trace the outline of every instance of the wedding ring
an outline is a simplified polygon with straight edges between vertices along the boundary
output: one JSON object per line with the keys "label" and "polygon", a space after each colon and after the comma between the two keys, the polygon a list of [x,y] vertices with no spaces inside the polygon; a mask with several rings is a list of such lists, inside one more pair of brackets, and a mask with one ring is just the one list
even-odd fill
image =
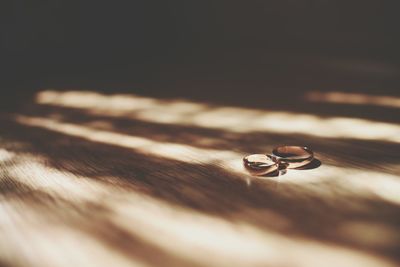
{"label": "wedding ring", "polygon": [[298,168],[306,165],[310,163],[313,159],[314,158],[312,150],[306,147],[298,146],[281,146],[273,149],[271,157],[277,162],[279,162],[279,164],[286,165],[287,168]]}
{"label": "wedding ring", "polygon": [[252,175],[261,176],[270,174],[278,170],[279,165],[271,156],[263,154],[252,154],[254,155],[250,155],[243,158],[243,162],[245,167]]}

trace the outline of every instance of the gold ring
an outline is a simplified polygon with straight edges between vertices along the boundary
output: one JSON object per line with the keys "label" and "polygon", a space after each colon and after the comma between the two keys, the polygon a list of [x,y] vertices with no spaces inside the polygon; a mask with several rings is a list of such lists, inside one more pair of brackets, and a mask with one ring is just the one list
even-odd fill
{"label": "gold ring", "polygon": [[275,161],[271,156],[263,154],[253,154],[247,156],[243,158],[243,162],[245,167],[252,175],[261,176],[265,175],[270,174],[278,170],[279,166],[278,162]]}
{"label": "gold ring", "polygon": [[298,146],[281,146],[273,149],[271,157],[277,162],[279,162],[279,164],[286,165],[287,168],[298,168],[304,166],[308,164],[313,160],[314,156],[312,150],[306,147]]}

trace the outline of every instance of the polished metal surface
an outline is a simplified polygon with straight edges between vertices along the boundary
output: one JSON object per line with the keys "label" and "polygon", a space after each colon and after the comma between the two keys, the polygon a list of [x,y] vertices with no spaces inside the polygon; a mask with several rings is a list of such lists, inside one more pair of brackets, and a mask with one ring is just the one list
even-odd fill
{"label": "polished metal surface", "polygon": [[278,162],[274,161],[269,155],[261,154],[253,154],[243,158],[244,165],[247,171],[249,171],[252,175],[261,176],[270,174],[275,172],[278,170],[279,166]]}
{"label": "polished metal surface", "polygon": [[304,166],[308,164],[313,160],[314,156],[313,151],[310,149],[306,147],[298,146],[280,146],[275,148],[274,148],[271,155],[275,160],[280,162],[282,164],[286,165],[287,168],[299,168]]}

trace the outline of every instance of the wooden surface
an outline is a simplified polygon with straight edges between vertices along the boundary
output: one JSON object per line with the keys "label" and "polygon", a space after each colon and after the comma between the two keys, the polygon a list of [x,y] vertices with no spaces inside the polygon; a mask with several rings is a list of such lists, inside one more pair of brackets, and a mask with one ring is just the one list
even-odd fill
{"label": "wooden surface", "polygon": [[[330,103],[302,97],[297,104],[287,103],[279,108],[273,100],[261,105],[256,95],[252,96],[258,107],[172,97],[141,96],[134,93],[105,93],[68,90],[64,91],[41,90],[32,101],[13,113],[3,113],[1,117],[0,142],[0,267],[35,266],[39,267],[78,266],[349,266],[398,266],[400,246],[400,134],[398,98],[393,96],[386,102],[373,100],[356,103]],[[290,170],[277,177],[252,177],[241,167],[242,156],[253,153],[268,153],[279,144],[306,145],[312,148],[321,163],[304,170]],[[341,101],[352,99],[345,96]]]}

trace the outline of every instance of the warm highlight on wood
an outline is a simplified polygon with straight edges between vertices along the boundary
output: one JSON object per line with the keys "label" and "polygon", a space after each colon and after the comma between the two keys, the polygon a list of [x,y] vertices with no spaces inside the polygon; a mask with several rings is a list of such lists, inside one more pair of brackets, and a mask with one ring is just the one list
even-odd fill
{"label": "warm highlight on wood", "polygon": [[[339,116],[320,117],[312,113],[301,115],[296,112],[234,106],[182,99],[160,99],[129,94],[104,94],[96,92],[44,90],[37,94],[34,101],[15,112],[1,117],[0,146],[0,266],[216,266],[397,266],[400,246],[400,166],[398,162],[400,127],[398,123]],[[319,164],[299,170],[288,170],[279,176],[253,177],[243,167],[242,157],[252,153],[269,153],[279,144],[312,146]]]}

